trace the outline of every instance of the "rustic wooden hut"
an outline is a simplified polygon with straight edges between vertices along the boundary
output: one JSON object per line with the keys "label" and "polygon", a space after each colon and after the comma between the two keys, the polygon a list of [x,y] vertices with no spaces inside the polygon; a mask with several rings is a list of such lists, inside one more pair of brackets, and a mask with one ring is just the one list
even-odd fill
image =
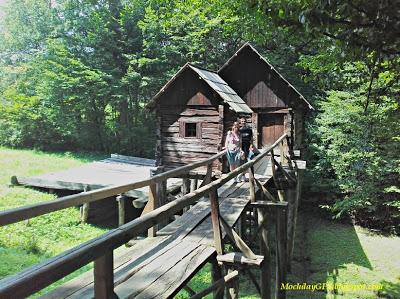
{"label": "rustic wooden hut", "polygon": [[[237,118],[243,115],[251,116],[253,112],[237,94],[217,73],[197,67],[187,63],[167,83],[148,104],[149,108],[155,111],[156,115],[157,127],[156,166],[163,166],[166,170],[194,162],[211,156],[219,152],[223,146],[225,132]],[[222,171],[222,163],[217,161],[213,166],[213,170],[217,173]],[[199,169],[196,173],[204,174],[206,169]]]}
{"label": "rustic wooden hut", "polygon": [[294,140],[294,149],[299,149],[303,148],[304,140],[304,118],[307,111],[313,109],[309,102],[263,57],[247,42],[221,67],[218,73],[223,80],[228,83],[253,111],[252,118],[252,123],[255,143],[260,147],[270,145],[285,132],[292,132]]}

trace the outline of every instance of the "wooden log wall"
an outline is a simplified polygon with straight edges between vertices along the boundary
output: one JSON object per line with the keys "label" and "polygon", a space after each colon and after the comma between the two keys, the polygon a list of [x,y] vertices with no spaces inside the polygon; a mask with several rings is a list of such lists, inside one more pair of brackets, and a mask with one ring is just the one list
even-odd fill
{"label": "wooden log wall", "polygon": [[[217,153],[221,149],[222,139],[221,134],[222,130],[221,126],[222,122],[221,117],[221,108],[217,106],[206,105],[206,106],[161,107],[160,127],[161,135],[160,139],[161,149],[162,165],[169,169],[192,163],[209,157]],[[183,127],[187,123],[197,123],[197,130],[198,136],[194,137],[184,137]],[[221,162],[215,161],[213,165],[213,170],[217,171],[221,171]],[[199,172],[205,171],[205,168],[200,168]]]}

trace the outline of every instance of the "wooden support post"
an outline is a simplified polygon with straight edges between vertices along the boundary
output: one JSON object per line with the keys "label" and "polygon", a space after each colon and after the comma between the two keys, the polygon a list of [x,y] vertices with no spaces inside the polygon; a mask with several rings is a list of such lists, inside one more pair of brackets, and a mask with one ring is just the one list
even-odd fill
{"label": "wooden support post", "polygon": [[104,255],[94,261],[94,297],[97,299],[107,299],[118,298],[114,291],[114,283],[113,260],[113,251],[109,251]]}
{"label": "wooden support post", "polygon": [[[149,189],[148,202],[145,208],[145,209],[149,209],[146,211],[149,212],[154,210],[158,207],[156,207],[157,195],[157,188],[156,184],[153,183],[149,185]],[[154,225],[154,226],[148,229],[148,237],[155,237],[156,235],[157,229],[157,225]]]}
{"label": "wooden support post", "polygon": [[[232,279],[227,285],[227,298],[232,299],[238,299],[239,297],[239,282],[237,278],[236,279]],[[229,275],[236,271],[230,268],[228,270],[228,275]]]}
{"label": "wooden support post", "polygon": [[255,185],[256,185],[254,175],[254,171],[253,167],[250,167],[248,170],[249,178],[250,200],[251,202],[255,202],[256,198]]}
{"label": "wooden support post", "polygon": [[[261,208],[257,208],[257,213],[258,223],[262,224],[260,231],[260,254],[265,258],[261,266],[260,277],[260,294],[262,299],[271,299],[272,279],[271,252],[269,242],[269,237],[267,227],[266,211]],[[266,196],[264,193],[261,193],[260,200],[265,200]],[[274,167],[273,163],[271,167]]]}
{"label": "wooden support post", "polygon": [[190,192],[194,192],[197,188],[198,184],[198,179],[196,178],[194,178],[190,180]]}
{"label": "wooden support post", "polygon": [[295,231],[296,226],[297,210],[298,206],[296,202],[296,185],[294,186],[289,186],[285,191],[285,195],[288,202],[287,221],[287,248],[288,250],[287,255],[287,259],[288,271],[290,271],[290,264],[291,262],[294,245]]}
{"label": "wooden support post", "polygon": [[125,224],[125,205],[126,197],[122,195],[118,195],[116,198],[118,205],[118,226],[123,226],[121,225]]}
{"label": "wooden support post", "polygon": [[[182,178],[182,184],[181,189],[182,195],[186,195],[186,194],[190,193],[190,183],[191,185],[190,179],[186,178]],[[191,208],[188,206],[183,209],[184,214],[186,212]]]}
{"label": "wooden support post", "polygon": [[[83,223],[87,223],[89,215],[90,204],[88,203],[84,203],[81,208],[81,222]],[[89,185],[84,187],[84,192],[86,192],[90,191]]]}
{"label": "wooden support post", "polygon": [[285,139],[283,140],[279,143],[280,157],[280,162],[282,165],[286,165],[287,163],[287,161],[285,155],[285,148],[284,143]]}
{"label": "wooden support post", "polygon": [[213,230],[215,247],[218,255],[224,254],[223,253],[223,249],[222,236],[219,218],[219,206],[217,189],[215,188],[214,188],[210,191],[209,196],[211,203],[211,215]]}
{"label": "wooden support post", "polygon": [[266,214],[261,208],[257,209],[258,219],[259,223],[265,223],[261,230],[260,235],[261,236],[260,241],[260,254],[265,257],[261,267],[260,279],[261,299],[270,299],[271,297],[272,281],[272,277],[271,272],[272,274],[271,259],[271,252],[269,244],[269,240],[268,231],[266,228]]}
{"label": "wooden support post", "polygon": [[207,171],[205,177],[203,179],[202,183],[201,183],[199,188],[204,186],[208,184],[212,181],[212,163],[209,163],[207,166]]}
{"label": "wooden support post", "polygon": [[[220,267],[217,261],[215,256],[213,256],[210,260],[211,265],[212,269],[211,273],[212,277],[212,280],[213,284],[222,279],[223,275],[222,274],[222,267]],[[213,291],[214,298],[219,299],[223,299],[224,295],[224,288],[222,287]]]}
{"label": "wooden support post", "polygon": [[276,234],[276,279],[275,294],[275,298],[282,299],[286,299],[286,293],[285,289],[281,288],[282,284],[286,283],[287,277],[287,233],[286,228],[287,222],[285,210],[281,209],[277,209]]}

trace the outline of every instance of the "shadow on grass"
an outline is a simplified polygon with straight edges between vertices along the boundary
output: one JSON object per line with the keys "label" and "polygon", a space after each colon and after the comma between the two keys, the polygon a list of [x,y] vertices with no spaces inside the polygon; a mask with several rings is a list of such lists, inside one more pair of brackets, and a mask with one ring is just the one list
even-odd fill
{"label": "shadow on grass", "polygon": [[391,299],[400,298],[400,279],[397,279],[399,280],[395,283],[384,280],[379,283],[382,285],[382,289],[378,291],[378,294],[379,298],[386,298]]}

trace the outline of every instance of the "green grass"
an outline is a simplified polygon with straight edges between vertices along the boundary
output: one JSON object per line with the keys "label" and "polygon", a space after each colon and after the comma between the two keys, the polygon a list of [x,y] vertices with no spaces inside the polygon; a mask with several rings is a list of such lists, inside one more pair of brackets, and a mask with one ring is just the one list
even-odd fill
{"label": "green grass", "polygon": [[[55,212],[0,228],[0,278],[13,274],[58,254],[83,242],[100,235],[107,230],[87,224],[80,223],[80,217],[78,208],[69,208],[64,210]],[[54,199],[55,195],[23,187],[9,187],[10,177],[14,175],[29,176],[67,169],[81,165],[86,162],[92,161],[100,158],[100,156],[87,154],[57,153],[47,153],[31,150],[15,150],[0,147],[0,211],[16,207]]]}
{"label": "green grass", "polygon": [[[375,233],[361,227],[329,221],[308,213],[303,213],[300,218],[298,237],[303,239],[303,244],[298,244],[300,252],[296,252],[294,266],[297,271],[291,277],[294,282],[351,284],[382,285],[382,290],[368,290],[362,289],[358,290],[344,289],[335,291],[317,292],[313,294],[306,292],[302,294],[290,291],[291,298],[329,298],[344,299],[361,298],[365,299],[372,298],[400,298],[400,238],[396,236],[386,236]],[[306,273],[301,273],[304,269],[306,263]]]}

